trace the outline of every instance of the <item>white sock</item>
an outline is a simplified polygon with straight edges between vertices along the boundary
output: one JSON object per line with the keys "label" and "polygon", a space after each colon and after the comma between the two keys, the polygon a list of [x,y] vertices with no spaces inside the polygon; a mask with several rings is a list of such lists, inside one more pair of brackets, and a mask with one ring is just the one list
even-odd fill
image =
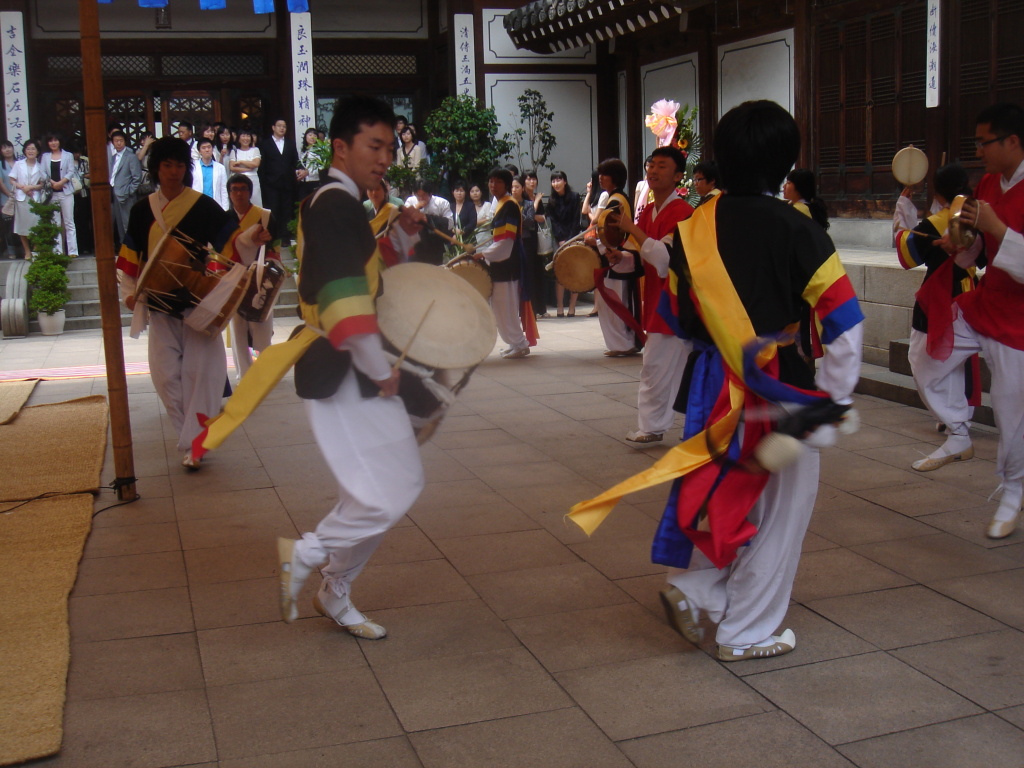
{"label": "white sock", "polygon": [[971,447],[971,440],[969,435],[960,435],[951,434],[942,445],[927,458],[938,459],[964,452]]}
{"label": "white sock", "polygon": [[1018,513],[1021,507],[1022,495],[1024,495],[1024,487],[1020,481],[1004,483],[1000,504],[995,514],[993,519],[998,522],[1006,522],[1014,519]]}

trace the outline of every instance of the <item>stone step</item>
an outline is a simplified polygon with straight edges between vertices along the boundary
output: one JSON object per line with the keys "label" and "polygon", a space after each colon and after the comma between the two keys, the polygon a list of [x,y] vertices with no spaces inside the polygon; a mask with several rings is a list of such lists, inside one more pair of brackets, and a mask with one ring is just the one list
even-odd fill
{"label": "stone step", "polygon": [[[909,374],[896,373],[881,366],[863,363],[861,367],[861,376],[854,392],[923,409],[925,408],[913,379]],[[995,427],[990,395],[982,393],[982,405],[975,408],[973,422]]]}

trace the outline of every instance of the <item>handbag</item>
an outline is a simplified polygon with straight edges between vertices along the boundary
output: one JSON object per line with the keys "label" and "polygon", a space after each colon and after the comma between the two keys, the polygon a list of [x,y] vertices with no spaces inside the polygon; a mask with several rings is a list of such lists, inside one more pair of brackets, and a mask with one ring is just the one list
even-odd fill
{"label": "handbag", "polygon": [[42,188],[39,192],[39,202],[45,204],[50,202],[54,193],[52,180],[48,176],[44,176],[42,180]]}
{"label": "handbag", "polygon": [[546,221],[538,226],[538,255],[549,255],[553,253],[554,249],[553,245],[554,241],[549,221]]}
{"label": "handbag", "polygon": [[70,177],[71,186],[74,194],[81,192],[83,188],[83,183],[81,177],[76,174]]}

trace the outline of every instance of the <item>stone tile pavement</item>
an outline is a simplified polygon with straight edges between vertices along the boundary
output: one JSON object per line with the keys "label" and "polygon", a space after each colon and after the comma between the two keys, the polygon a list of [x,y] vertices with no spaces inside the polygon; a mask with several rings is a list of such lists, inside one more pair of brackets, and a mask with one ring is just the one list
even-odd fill
{"label": "stone tile pavement", "polygon": [[[384,642],[358,641],[315,615],[307,598],[302,620],[287,626],[277,616],[274,538],[313,527],[332,499],[333,483],[319,456],[289,380],[282,384],[254,418],[194,475],[184,472],[148,375],[129,376],[139,501],[115,508],[112,492],[103,492],[71,602],[72,651],[63,752],[39,765],[258,768],[372,765],[400,768],[720,766],[724,768],[1024,766],[1024,535],[993,543],[982,535],[993,503],[995,435],[978,429],[976,459],[925,475],[909,471],[910,462],[941,440],[926,412],[866,397],[859,400],[864,427],[824,454],[821,487],[787,621],[796,630],[800,646],[786,657],[724,665],[669,630],[656,600],[663,570],[649,562],[649,543],[661,510],[663,488],[629,497],[591,540],[562,518],[569,505],[650,464],[666,447],[634,448],[621,438],[634,424],[638,358],[605,359],[596,319],[542,320],[542,344],[528,360],[486,360],[423,455],[429,485],[405,521],[393,530],[357,584],[357,604],[391,632]],[[102,364],[99,332],[0,341],[0,371]],[[105,378],[42,382],[30,404],[105,392]],[[145,343],[125,339],[126,359],[145,361]]]}

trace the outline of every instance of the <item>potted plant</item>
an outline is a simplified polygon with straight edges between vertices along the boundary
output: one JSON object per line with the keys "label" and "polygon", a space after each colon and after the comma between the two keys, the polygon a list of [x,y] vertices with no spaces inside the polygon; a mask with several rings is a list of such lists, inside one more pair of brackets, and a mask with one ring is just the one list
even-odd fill
{"label": "potted plant", "polygon": [[56,243],[62,229],[53,218],[60,205],[49,203],[39,203],[31,201],[28,206],[38,218],[36,224],[29,230],[28,239],[33,251],[33,260],[25,275],[29,288],[29,309],[37,313],[41,331],[45,335],[57,335],[63,331],[65,316],[64,307],[70,299],[69,282],[66,270],[71,258],[56,251]]}
{"label": "potted plant", "polygon": [[[554,170],[556,166],[549,162],[549,158],[556,145],[556,138],[551,130],[552,126],[550,121],[554,118],[554,113],[549,111],[545,100],[540,92],[527,88],[517,101],[520,112],[518,121],[519,125],[509,136],[514,144],[514,154],[510,155],[514,159],[521,170],[538,170],[544,167]],[[511,116],[513,123],[517,122],[515,116]]]}
{"label": "potted plant", "polygon": [[435,167],[437,176],[447,173],[449,179],[482,179],[513,149],[509,141],[497,135],[499,124],[493,108],[484,108],[476,98],[464,94],[445,98],[439,107],[427,115],[424,124],[431,150],[431,165]]}

